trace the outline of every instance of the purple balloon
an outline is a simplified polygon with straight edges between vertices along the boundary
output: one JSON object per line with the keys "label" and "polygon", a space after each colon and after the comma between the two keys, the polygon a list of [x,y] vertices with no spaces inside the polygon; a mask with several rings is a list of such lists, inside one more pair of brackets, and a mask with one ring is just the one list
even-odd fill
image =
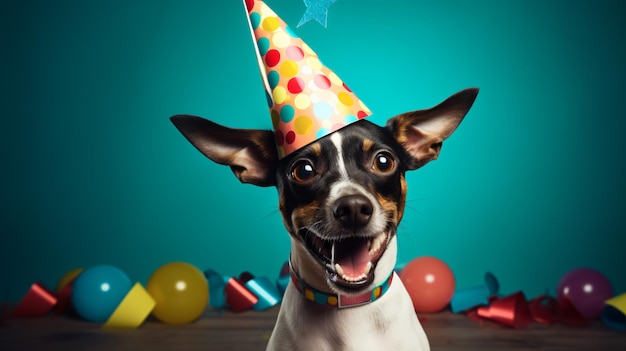
{"label": "purple balloon", "polygon": [[579,268],[570,271],[563,276],[559,282],[557,290],[557,298],[568,298],[579,313],[586,319],[596,319],[600,317],[604,308],[604,301],[614,296],[612,287],[608,279],[601,273],[593,269],[587,268]]}

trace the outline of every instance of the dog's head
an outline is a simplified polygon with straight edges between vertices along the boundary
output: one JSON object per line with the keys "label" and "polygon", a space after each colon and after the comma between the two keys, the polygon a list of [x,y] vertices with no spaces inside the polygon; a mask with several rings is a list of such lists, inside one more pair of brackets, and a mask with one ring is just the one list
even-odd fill
{"label": "dog's head", "polygon": [[263,186],[276,186],[279,194],[279,205],[285,226],[292,237],[292,262],[303,278],[315,288],[348,294],[370,289],[388,277],[395,264],[396,256],[396,230],[403,215],[407,188],[404,172],[416,169],[437,158],[444,140],[452,134],[471,107],[478,93],[478,89],[467,89],[456,94],[431,109],[408,112],[390,119],[384,128],[364,120],[358,121],[314,142],[280,160],[276,152],[274,134],[270,131],[227,128],[198,117],[188,116],[175,116],[170,119],[187,139],[207,157],[218,163],[228,165],[242,182]]}

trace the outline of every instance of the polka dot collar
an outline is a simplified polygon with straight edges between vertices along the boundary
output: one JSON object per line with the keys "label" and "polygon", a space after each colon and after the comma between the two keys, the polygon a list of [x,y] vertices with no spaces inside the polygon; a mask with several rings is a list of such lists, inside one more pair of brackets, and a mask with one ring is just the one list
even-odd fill
{"label": "polka dot collar", "polygon": [[382,283],[370,291],[359,295],[340,295],[327,293],[316,290],[310,286],[303,280],[299,277],[289,262],[290,272],[292,282],[301,295],[309,301],[324,305],[328,305],[339,309],[364,305],[375,301],[384,295],[388,290],[394,277],[394,271],[392,271],[388,278]]}

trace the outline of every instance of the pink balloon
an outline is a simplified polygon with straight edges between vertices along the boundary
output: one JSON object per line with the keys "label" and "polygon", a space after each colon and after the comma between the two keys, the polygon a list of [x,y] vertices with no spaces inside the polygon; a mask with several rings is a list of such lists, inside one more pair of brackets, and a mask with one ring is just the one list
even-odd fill
{"label": "pink balloon", "polygon": [[559,282],[557,290],[557,298],[569,298],[572,304],[583,317],[587,319],[596,319],[600,317],[604,308],[604,301],[614,296],[613,289],[608,279],[601,273],[593,269],[587,268],[579,268],[566,273]]}

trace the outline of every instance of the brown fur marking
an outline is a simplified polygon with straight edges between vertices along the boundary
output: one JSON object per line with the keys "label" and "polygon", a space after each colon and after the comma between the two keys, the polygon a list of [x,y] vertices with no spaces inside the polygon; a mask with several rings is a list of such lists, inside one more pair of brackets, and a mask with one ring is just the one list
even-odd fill
{"label": "brown fur marking", "polygon": [[362,149],[364,152],[368,152],[373,148],[374,144],[375,143],[371,140],[366,138],[363,140]]}

